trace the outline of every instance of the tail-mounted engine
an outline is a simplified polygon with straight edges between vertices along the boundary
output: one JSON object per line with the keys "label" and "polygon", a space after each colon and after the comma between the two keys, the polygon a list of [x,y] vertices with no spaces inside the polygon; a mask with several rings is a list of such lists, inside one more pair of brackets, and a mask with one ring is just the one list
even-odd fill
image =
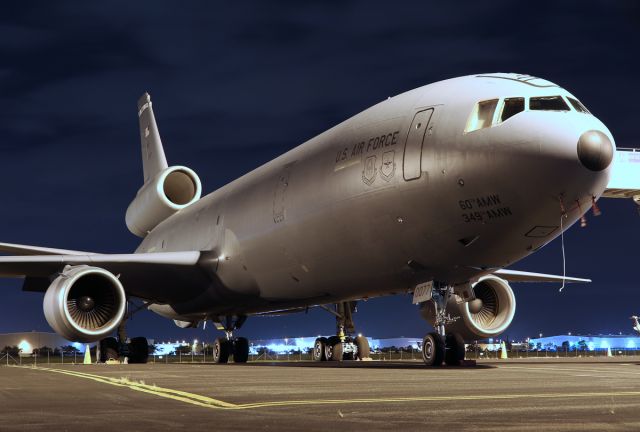
{"label": "tail-mounted engine", "polygon": [[60,335],[69,340],[87,343],[99,340],[113,332],[120,323],[125,315],[126,300],[125,292],[119,280],[111,273],[101,268],[85,266],[78,266],[70,268],[56,278],[46,291],[43,307],[45,316],[50,326]]}
{"label": "tail-mounted engine", "polygon": [[[446,326],[446,331],[460,334],[466,340],[473,340],[496,337],[504,332],[512,322],[515,313],[516,305],[515,295],[506,280],[490,275],[482,278],[472,286],[476,298],[468,302],[462,302],[460,298],[454,295],[450,299],[446,309],[450,314],[452,318],[458,318]],[[435,312],[432,301],[423,304],[421,312],[425,319],[433,325],[435,322]]]}
{"label": "tail-mounted engine", "polygon": [[200,199],[202,189],[200,180],[194,171],[184,166],[172,166],[161,171],[141,187],[136,196],[128,208],[126,214],[126,223],[129,230],[134,234],[140,237],[144,237],[161,222],[173,214]]}

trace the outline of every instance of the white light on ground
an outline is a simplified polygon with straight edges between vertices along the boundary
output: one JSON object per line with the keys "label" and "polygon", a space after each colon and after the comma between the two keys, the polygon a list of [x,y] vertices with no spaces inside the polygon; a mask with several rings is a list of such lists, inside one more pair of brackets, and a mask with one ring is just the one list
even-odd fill
{"label": "white light on ground", "polygon": [[18,345],[18,347],[21,351],[22,354],[30,354],[33,352],[33,348],[31,344],[25,340],[22,340]]}

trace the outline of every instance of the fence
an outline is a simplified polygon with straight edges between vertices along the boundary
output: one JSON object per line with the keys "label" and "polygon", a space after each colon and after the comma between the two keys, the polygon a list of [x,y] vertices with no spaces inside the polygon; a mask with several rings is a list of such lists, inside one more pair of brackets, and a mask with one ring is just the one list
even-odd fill
{"label": "fence", "polygon": [[[85,353],[77,352],[49,352],[27,355],[12,355],[6,356],[4,352],[0,354],[0,365],[5,364],[28,365],[73,364],[83,363]],[[584,358],[607,357],[609,351],[605,349],[590,350],[560,349],[554,350],[550,349],[532,350],[506,350],[509,358],[529,359],[540,358]],[[149,363],[211,363],[213,359],[210,349],[197,353],[173,353],[169,355],[149,355]],[[250,354],[249,361],[255,362],[287,362],[312,361],[312,354],[298,351],[287,353],[279,353],[263,351],[259,354]],[[370,355],[373,360],[386,361],[422,361],[422,352],[417,349],[397,349],[372,352]],[[465,359],[499,359],[501,354],[500,350],[491,351],[471,348],[465,354]],[[614,357],[640,356],[640,350],[634,349],[612,349],[610,354]],[[92,353],[92,362],[95,361],[95,353]]]}

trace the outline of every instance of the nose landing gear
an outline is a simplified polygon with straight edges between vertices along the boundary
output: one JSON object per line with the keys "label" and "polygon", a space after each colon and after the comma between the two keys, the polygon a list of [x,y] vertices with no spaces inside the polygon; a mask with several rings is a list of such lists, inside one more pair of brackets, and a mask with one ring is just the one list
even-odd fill
{"label": "nose landing gear", "polygon": [[458,318],[452,318],[446,311],[446,307],[453,293],[453,287],[439,284],[435,284],[431,289],[431,297],[428,301],[433,302],[435,313],[435,322],[434,326],[436,331],[428,333],[423,339],[422,350],[422,355],[425,365],[430,366],[440,366],[444,363],[450,366],[459,366],[464,359],[465,353],[465,348],[464,341],[460,335],[455,333],[446,333],[445,326],[455,321]]}

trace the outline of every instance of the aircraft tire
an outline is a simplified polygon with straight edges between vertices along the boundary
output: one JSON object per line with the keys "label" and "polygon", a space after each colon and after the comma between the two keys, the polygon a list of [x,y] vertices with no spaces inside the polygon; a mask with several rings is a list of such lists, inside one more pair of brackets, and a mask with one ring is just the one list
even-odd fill
{"label": "aircraft tire", "polygon": [[100,340],[100,357],[99,361],[103,363],[110,359],[119,360],[119,353],[118,344],[117,340],[113,337],[108,337]]}
{"label": "aircraft tire", "polygon": [[144,337],[136,337],[131,339],[129,346],[129,363],[133,363],[146,364],[148,360],[149,352],[149,347],[147,339]]}
{"label": "aircraft tire", "polygon": [[465,346],[463,338],[457,333],[447,333],[445,339],[445,364],[449,366],[459,366],[461,361],[463,361],[465,356]]}
{"label": "aircraft tire", "polygon": [[445,344],[440,335],[434,332],[430,332],[423,338],[422,353],[423,360],[426,366],[436,367],[441,366],[445,356]]}
{"label": "aircraft tire", "polygon": [[354,341],[357,349],[356,359],[361,360],[366,358],[370,358],[370,348],[369,343],[367,338],[363,336],[357,336]]}
{"label": "aircraft tire", "polygon": [[[336,336],[331,336],[326,340],[325,347],[325,359],[329,361],[336,360],[337,356],[336,355],[334,359],[334,350],[337,344],[341,344],[340,339]],[[343,360],[341,356],[342,352],[340,352],[339,360]],[[339,350],[342,351],[342,346]]]}
{"label": "aircraft tire", "polygon": [[337,342],[339,343],[334,344],[332,348],[332,355],[331,360],[336,361],[342,361],[343,359],[343,346],[341,342]]}
{"label": "aircraft tire", "polygon": [[228,363],[229,355],[230,357],[232,345],[230,341],[225,338],[218,338],[214,341],[213,350],[213,363],[224,364]]}
{"label": "aircraft tire", "polygon": [[233,346],[233,355],[234,363],[245,363],[248,361],[249,353],[249,343],[248,339],[243,337],[239,337],[234,341]]}
{"label": "aircraft tire", "polygon": [[327,338],[322,337],[315,339],[312,355],[312,359],[315,361],[326,361],[325,352],[325,347],[327,342]]}

